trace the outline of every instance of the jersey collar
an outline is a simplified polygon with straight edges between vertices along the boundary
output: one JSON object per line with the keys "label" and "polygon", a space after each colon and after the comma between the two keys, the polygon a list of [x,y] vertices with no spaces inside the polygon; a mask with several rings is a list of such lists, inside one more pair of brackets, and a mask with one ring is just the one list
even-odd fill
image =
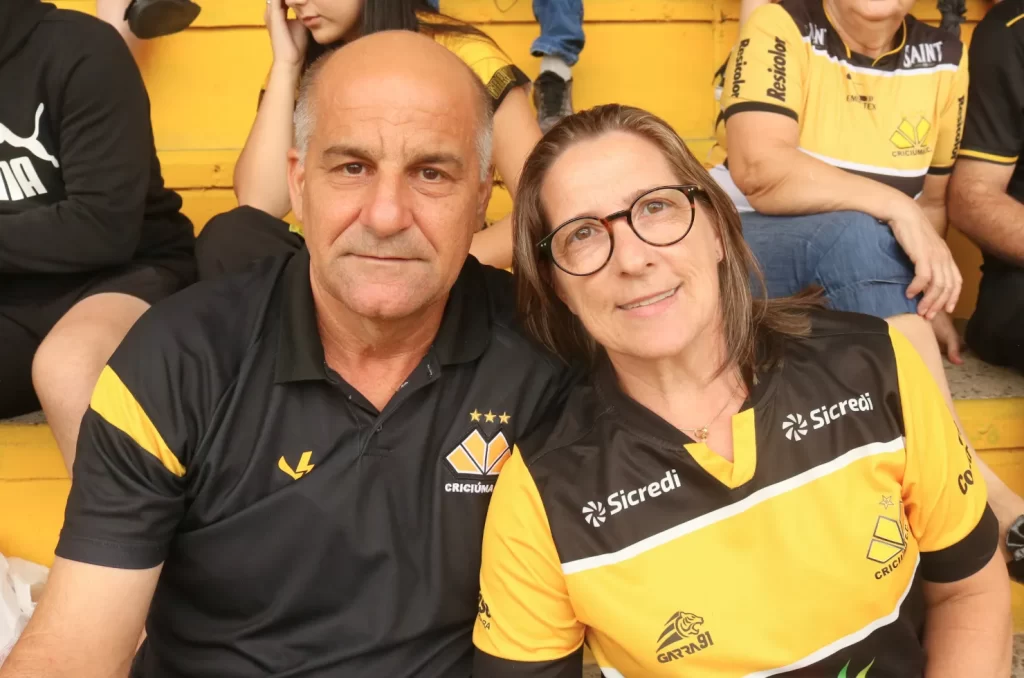
{"label": "jersey collar", "polygon": [[[613,367],[607,356],[603,356],[596,369],[595,380],[598,397],[618,412],[623,423],[632,430],[653,436],[673,446],[679,446],[694,442],[690,437],[624,392],[619,383]],[[740,416],[745,411],[758,407],[772,396],[782,366],[778,365],[765,373],[759,374],[751,391],[736,416]]]}
{"label": "jersey collar", "polygon": [[[283,306],[280,311],[281,325],[276,355],[275,383],[296,381],[329,380],[323,346],[319,333],[309,274],[310,259],[308,251],[304,246],[288,263],[282,276],[280,302]],[[489,344],[492,319],[480,263],[469,257],[449,295],[440,327],[432,347],[442,365],[469,362],[480,357]]]}
{"label": "jersey collar", "polygon": [[829,35],[830,47],[835,48],[840,58],[855,66],[874,68],[881,70],[894,70],[900,62],[899,56],[903,51],[906,45],[908,28],[906,16],[902,22],[898,34],[897,47],[875,58],[851,51],[842,39],[829,12],[822,1],[821,8],[829,27]]}

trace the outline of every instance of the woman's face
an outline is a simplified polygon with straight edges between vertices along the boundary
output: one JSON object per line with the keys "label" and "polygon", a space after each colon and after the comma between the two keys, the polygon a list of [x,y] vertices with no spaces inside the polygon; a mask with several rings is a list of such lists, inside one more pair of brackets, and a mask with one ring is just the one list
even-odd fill
{"label": "woman's face", "polygon": [[361,16],[366,0],[285,0],[286,4],[293,9],[297,17],[311,32],[314,40],[318,43],[324,45],[332,43],[344,38],[350,39],[355,37],[354,32],[358,30]]}
{"label": "woman's face", "polygon": [[[719,301],[718,264],[723,255],[722,243],[703,206],[697,201],[693,225],[688,235],[674,246],[654,247],[637,238],[624,217],[611,223],[614,245],[612,257],[606,266],[591,276],[571,276],[551,264],[556,292],[598,343],[612,354],[648,359],[671,358],[684,352],[700,334],[717,321]],[[630,207],[637,194],[653,187],[682,184],[657,146],[641,137],[625,132],[613,132],[576,144],[564,152],[549,169],[541,190],[542,208],[553,227],[580,216],[602,217]]]}

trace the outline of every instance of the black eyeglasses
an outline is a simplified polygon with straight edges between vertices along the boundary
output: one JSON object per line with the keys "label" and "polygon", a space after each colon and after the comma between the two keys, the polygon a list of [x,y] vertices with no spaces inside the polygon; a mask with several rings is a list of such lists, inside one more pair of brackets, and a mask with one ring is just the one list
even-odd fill
{"label": "black eyeglasses", "polygon": [[695,185],[679,185],[653,188],[638,197],[627,210],[618,211],[603,217],[578,217],[563,223],[537,243],[537,247],[549,257],[562,270],[570,275],[581,276],[591,275],[602,269],[612,257],[614,242],[611,223],[624,217],[632,230],[642,241],[653,246],[664,247],[680,242],[691,230],[695,216],[695,195],[706,195],[700,187]]}

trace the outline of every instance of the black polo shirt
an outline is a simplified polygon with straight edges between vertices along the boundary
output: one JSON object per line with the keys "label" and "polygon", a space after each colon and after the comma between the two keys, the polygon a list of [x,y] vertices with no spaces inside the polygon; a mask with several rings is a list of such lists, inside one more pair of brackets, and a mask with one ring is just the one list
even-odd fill
{"label": "black polo shirt", "polygon": [[369,676],[469,676],[472,627],[477,608],[481,536],[492,487],[516,440],[561,404],[565,370],[514,329],[511,277],[469,259],[451,292],[436,341],[388,405],[380,412],[326,365],[310,288],[308,251],[267,261],[245,275],[197,285],[153,308],[134,327],[103,372],[83,422],[72,487],[57,556],[114,568],[149,568],[164,563],[147,622],[148,637],[135,660],[134,677]]}

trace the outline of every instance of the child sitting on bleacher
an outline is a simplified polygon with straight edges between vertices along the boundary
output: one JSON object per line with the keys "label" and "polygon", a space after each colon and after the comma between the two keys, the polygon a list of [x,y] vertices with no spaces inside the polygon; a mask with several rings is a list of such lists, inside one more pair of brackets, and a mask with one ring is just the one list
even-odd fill
{"label": "child sitting on bleacher", "polygon": [[[468,64],[487,87],[494,107],[493,157],[496,169],[513,195],[524,160],[541,136],[526,93],[529,79],[488,36],[471,26],[441,14],[425,0],[380,0],[357,2],[349,0],[270,0],[266,7],[266,20],[274,56],[267,83],[260,97],[258,113],[234,172],[234,189],[241,207],[211,219],[199,237],[196,254],[201,279],[243,269],[253,259],[299,249],[303,238],[283,220],[290,210],[285,158],[292,141],[292,119],[299,77],[314,61],[328,51],[359,36],[386,30],[414,30],[428,35]],[[472,253],[483,262],[506,268],[511,262],[511,225],[507,217],[475,235]],[[297,19],[286,19],[289,7],[295,11]]]}
{"label": "child sitting on bleacher", "polygon": [[181,198],[164,187],[154,145],[148,98],[138,70],[127,48],[111,27],[92,17],[32,0],[0,1],[0,348],[0,419],[43,408],[70,469],[80,422],[101,369],[136,319],[153,303],[192,282],[194,271],[192,224],[180,212]]}

